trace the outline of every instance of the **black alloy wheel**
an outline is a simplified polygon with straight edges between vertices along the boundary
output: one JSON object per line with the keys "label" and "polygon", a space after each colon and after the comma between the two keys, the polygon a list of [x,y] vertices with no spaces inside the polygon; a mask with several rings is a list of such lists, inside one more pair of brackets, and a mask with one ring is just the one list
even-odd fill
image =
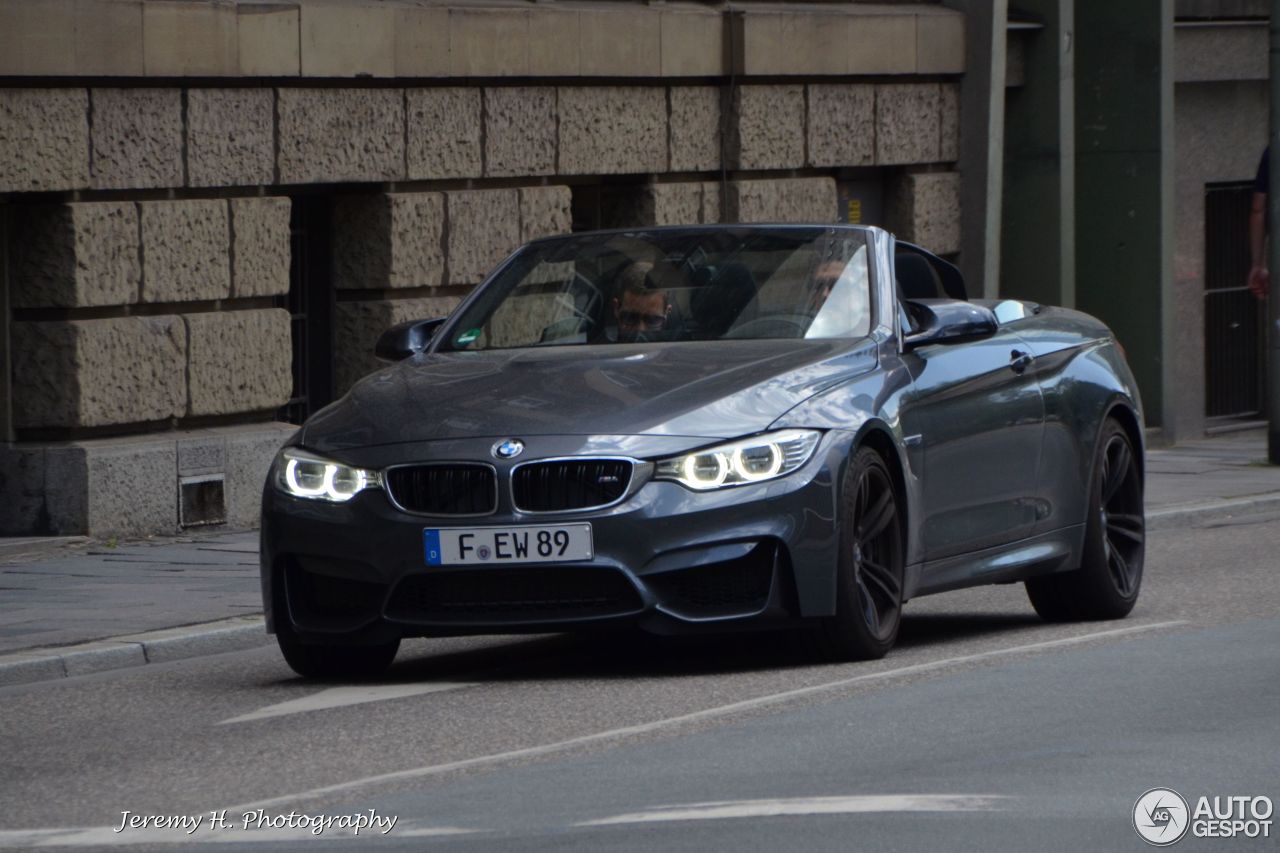
{"label": "black alloy wheel", "polygon": [[1127,433],[1117,421],[1109,418],[1101,431],[1094,467],[1082,557],[1078,570],[1027,580],[1027,590],[1033,606],[1042,617],[1051,621],[1066,621],[1121,618],[1129,613],[1136,603],[1142,580],[1145,551],[1144,493],[1142,471]]}
{"label": "black alloy wheel", "polygon": [[864,446],[856,452],[845,471],[840,503],[840,539],[837,569],[837,592],[836,615],[824,620],[820,635],[821,644],[828,655],[847,660],[864,660],[882,658],[896,642],[901,620],[904,580],[903,519],[893,481],[886,463],[875,450]]}

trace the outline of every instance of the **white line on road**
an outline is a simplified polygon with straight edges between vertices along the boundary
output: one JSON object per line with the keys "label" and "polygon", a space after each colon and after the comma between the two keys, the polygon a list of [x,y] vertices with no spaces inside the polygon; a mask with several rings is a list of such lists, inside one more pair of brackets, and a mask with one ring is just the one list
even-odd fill
{"label": "white line on road", "polygon": [[1000,795],[928,794],[904,794],[900,795],[866,795],[763,799],[660,806],[640,812],[630,813],[577,823],[578,827],[660,822],[729,819],[782,816],[898,812],[934,812],[985,811],[999,809],[1008,797]]}
{"label": "white line on road", "polygon": [[608,730],[542,745],[375,775],[229,808],[228,812],[237,813],[294,803],[323,796],[345,793],[375,784],[430,777],[455,771],[550,755],[601,742],[620,739],[782,704],[806,697],[835,692],[855,685],[941,670],[951,666],[1081,644],[1097,640],[1186,625],[1185,621],[1178,620],[1137,625],[916,664],[785,691],[640,724]]}
{"label": "white line on road", "polygon": [[231,724],[315,711],[461,689],[478,685],[470,682],[429,682],[425,683],[405,683],[378,685],[358,685],[329,688],[308,696],[265,707],[256,711],[221,721],[219,725]]}

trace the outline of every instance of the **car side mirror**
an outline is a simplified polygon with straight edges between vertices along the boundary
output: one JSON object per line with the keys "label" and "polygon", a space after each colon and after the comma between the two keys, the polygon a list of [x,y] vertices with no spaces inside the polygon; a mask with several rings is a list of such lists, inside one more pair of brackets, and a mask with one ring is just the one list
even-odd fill
{"label": "car side mirror", "polygon": [[386,330],[379,338],[375,347],[375,354],[378,359],[389,362],[394,362],[404,360],[425,350],[434,334],[447,318],[435,318],[426,320],[417,320],[400,323]]}
{"label": "car side mirror", "polygon": [[991,309],[965,301],[949,299],[929,299],[925,300],[904,300],[903,303],[915,324],[916,330],[904,334],[903,344],[908,349],[938,343],[954,343],[989,336],[998,330],[998,320]]}

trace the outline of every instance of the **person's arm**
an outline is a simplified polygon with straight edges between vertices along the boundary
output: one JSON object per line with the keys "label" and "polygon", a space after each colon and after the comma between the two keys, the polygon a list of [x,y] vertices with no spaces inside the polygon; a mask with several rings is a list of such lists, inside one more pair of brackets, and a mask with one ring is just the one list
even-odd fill
{"label": "person's arm", "polygon": [[1265,256],[1267,202],[1268,194],[1255,191],[1252,196],[1252,203],[1249,220],[1249,236],[1251,264],[1248,279],[1248,285],[1258,299],[1265,299],[1268,287],[1269,273]]}

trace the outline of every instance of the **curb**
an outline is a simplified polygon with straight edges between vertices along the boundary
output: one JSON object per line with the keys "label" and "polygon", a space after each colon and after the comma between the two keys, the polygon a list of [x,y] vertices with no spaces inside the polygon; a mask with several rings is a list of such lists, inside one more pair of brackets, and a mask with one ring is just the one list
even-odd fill
{"label": "curb", "polygon": [[1148,532],[1172,529],[1186,526],[1191,523],[1213,522],[1272,511],[1280,511],[1280,492],[1270,492],[1248,497],[1221,499],[1171,506],[1146,511],[1146,528]]}
{"label": "curb", "polygon": [[[29,650],[0,656],[0,687],[32,683],[126,668],[262,647],[271,643],[261,616],[252,616],[126,635],[70,646]],[[1158,508],[1146,512],[1148,532],[1175,529],[1191,524],[1216,521],[1280,510],[1280,491],[1247,497],[1215,500]]]}
{"label": "curb", "polygon": [[266,645],[271,641],[261,616],[254,616],[125,635],[71,646],[37,649],[0,656],[0,687],[51,680],[119,669],[255,648]]}

